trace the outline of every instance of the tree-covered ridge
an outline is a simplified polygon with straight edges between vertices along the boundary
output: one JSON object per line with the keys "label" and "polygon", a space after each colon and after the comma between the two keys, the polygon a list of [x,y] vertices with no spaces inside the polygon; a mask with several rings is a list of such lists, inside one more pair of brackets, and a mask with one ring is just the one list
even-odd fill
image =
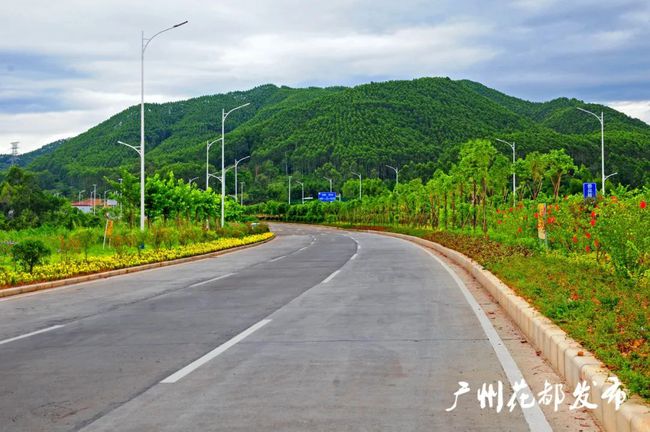
{"label": "tree-covered ridge", "polygon": [[[286,187],[286,173],[302,178],[310,184],[308,195],[324,188],[323,174],[335,178],[335,188],[339,187],[353,170],[367,177],[393,178],[385,164],[402,166],[404,180],[417,177],[429,180],[437,168],[447,169],[458,160],[460,143],[476,138],[516,140],[518,158],[532,152],[564,148],[580,168],[580,180],[598,179],[600,171],[600,128],[595,118],[577,110],[575,106],[584,106],[593,111],[605,111],[606,131],[607,172],[620,172],[614,181],[636,186],[650,182],[650,126],[608,108],[571,99],[558,99],[543,103],[530,102],[515,98],[470,81],[454,81],[447,78],[423,78],[414,80],[365,84],[351,88],[343,87],[298,89],[265,85],[247,91],[205,96],[184,101],[146,105],[146,131],[147,171],[165,174],[170,171],[187,180],[199,176],[199,185],[204,183],[206,141],[219,138],[221,130],[221,111],[248,102],[252,105],[230,115],[226,123],[226,165],[231,165],[234,158],[251,155],[250,161],[240,167],[238,180],[246,182],[246,194],[251,200],[281,199]],[[46,155],[34,159],[29,168],[38,172],[44,189],[68,192],[87,188],[94,183],[105,185],[104,178],[118,178],[122,167],[136,172],[139,165],[135,152],[117,144],[117,140],[139,145],[139,106],[134,106],[116,115],[86,132],[65,142]],[[220,166],[220,152],[216,145],[210,153],[211,172]],[[234,180],[230,171],[227,180],[229,193],[234,192]],[[498,143],[498,150],[508,156],[511,149]]]}

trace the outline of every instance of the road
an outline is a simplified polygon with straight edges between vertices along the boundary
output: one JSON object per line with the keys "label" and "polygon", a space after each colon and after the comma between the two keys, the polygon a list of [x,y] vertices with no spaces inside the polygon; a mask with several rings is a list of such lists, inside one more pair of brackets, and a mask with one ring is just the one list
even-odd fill
{"label": "road", "polygon": [[425,250],[407,241],[372,234],[347,232],[304,226],[278,225],[276,239],[264,245],[213,258],[81,284],[0,301],[0,429],[10,431],[260,431],[264,430],[323,431],[545,430],[543,426],[526,417],[520,408],[500,413],[478,408],[475,391],[460,397],[456,409],[448,413],[461,380],[473,383],[509,382],[504,367],[476,314],[453,276]]}

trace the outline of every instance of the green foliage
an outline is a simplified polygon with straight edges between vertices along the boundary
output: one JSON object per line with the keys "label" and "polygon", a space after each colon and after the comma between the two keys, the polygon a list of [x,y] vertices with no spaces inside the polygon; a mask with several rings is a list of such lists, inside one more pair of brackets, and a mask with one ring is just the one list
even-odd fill
{"label": "green foliage", "polygon": [[23,267],[27,272],[32,273],[34,266],[44,263],[44,260],[52,253],[41,240],[25,240],[14,245],[12,249],[12,255],[14,262]]}
{"label": "green foliage", "polygon": [[[534,151],[545,153],[553,149],[564,149],[578,167],[578,185],[600,171],[600,132],[598,122],[577,110],[577,105],[605,112],[608,171],[620,174],[611,180],[639,188],[650,180],[650,126],[603,106],[586,104],[576,99],[559,99],[544,103],[533,103],[510,97],[476,83],[439,78],[424,78],[415,80],[365,84],[353,88],[295,89],[265,85],[248,91],[209,96],[163,104],[146,104],[147,175],[160,174],[164,180],[170,171],[183,180],[201,175],[200,184],[204,184],[206,142],[218,136],[221,126],[214,118],[214,112],[248,102],[252,105],[232,114],[226,123],[226,161],[229,166],[235,158],[250,154],[252,159],[239,166],[238,182],[245,182],[244,201],[287,201],[287,174],[304,181],[306,197],[329,188],[322,176],[334,178],[334,190],[340,191],[345,182],[354,178],[352,171],[361,173],[364,178],[380,178],[392,183],[394,176],[385,163],[403,168],[400,176],[405,182],[420,177],[425,184],[437,169],[449,170],[458,161],[460,144],[469,140],[502,138],[517,143],[517,159],[523,159]],[[94,182],[103,191],[109,180],[123,177],[123,168],[137,174],[139,166],[136,152],[117,144],[117,140],[133,143],[139,142],[139,112],[137,107],[131,107],[84,133],[57,145],[47,153],[32,158],[28,166],[46,189],[61,191],[74,198],[79,189],[89,190]],[[220,152],[212,150],[209,162],[211,173],[220,168]],[[234,194],[234,173],[232,169],[226,174],[227,194]],[[510,158],[510,149],[502,143],[495,143],[498,152]],[[565,194],[577,185],[561,184]]]}

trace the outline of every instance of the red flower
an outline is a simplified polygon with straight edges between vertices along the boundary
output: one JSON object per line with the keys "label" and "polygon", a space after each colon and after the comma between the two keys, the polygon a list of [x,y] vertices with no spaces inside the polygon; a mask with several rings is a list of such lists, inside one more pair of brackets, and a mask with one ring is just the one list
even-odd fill
{"label": "red flower", "polygon": [[535,211],[534,216],[537,220],[538,216],[538,213],[536,212]]}
{"label": "red flower", "polygon": [[511,212],[513,212],[513,208],[511,206],[509,209],[509,212],[513,213]]}
{"label": "red flower", "polygon": [[647,206],[647,205],[646,201],[641,201],[640,203],[640,207],[641,209],[645,209]]}
{"label": "red flower", "polygon": [[498,208],[496,211],[497,214],[500,214],[500,210]]}
{"label": "red flower", "polygon": [[577,235],[576,237],[575,234],[572,238],[573,243],[577,243],[578,241]]}
{"label": "red flower", "polygon": [[498,222],[499,226],[502,222],[502,220],[497,220],[497,224]]}
{"label": "red flower", "polygon": [[555,206],[555,210],[558,211],[559,211],[559,205],[556,204]]}
{"label": "red flower", "polygon": [[592,219],[596,217],[596,215],[595,211],[592,211],[591,214]]}
{"label": "red flower", "polygon": [[522,232],[522,228],[520,227],[519,226],[517,232],[520,233]]}
{"label": "red flower", "polygon": [[589,238],[587,239],[591,238],[591,234],[588,232],[586,233],[585,234],[586,238]]}
{"label": "red flower", "polygon": [[587,253],[591,252],[591,249],[589,245],[587,245],[585,246],[585,250]]}
{"label": "red flower", "polygon": [[594,244],[595,248],[599,248],[599,241],[596,239],[594,239]]}
{"label": "red flower", "polygon": [[593,226],[591,227],[595,226],[596,222],[596,221],[595,219],[591,219],[590,222],[590,224]]}

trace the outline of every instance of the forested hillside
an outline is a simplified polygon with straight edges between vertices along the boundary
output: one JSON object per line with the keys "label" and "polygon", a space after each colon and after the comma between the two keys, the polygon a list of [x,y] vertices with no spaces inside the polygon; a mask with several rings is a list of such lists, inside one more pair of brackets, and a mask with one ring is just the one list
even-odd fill
{"label": "forested hillside", "polygon": [[[205,182],[205,141],[218,138],[221,130],[221,111],[248,102],[250,106],[231,114],[226,123],[226,164],[230,166],[235,158],[251,155],[251,160],[240,166],[239,177],[250,200],[281,199],[286,197],[287,174],[305,182],[307,195],[324,189],[329,184],[322,177],[333,177],[336,189],[354,172],[392,180],[394,176],[384,165],[401,166],[400,180],[421,177],[426,181],[439,168],[448,169],[458,158],[459,145],[473,138],[516,140],[518,158],[530,152],[564,148],[580,168],[573,174],[578,180],[569,186],[576,189],[583,180],[599,179],[600,173],[600,126],[596,119],[577,110],[576,105],[605,114],[606,134],[607,172],[618,172],[615,182],[636,186],[650,183],[650,126],[609,108],[572,99],[558,99],[543,103],[534,103],[515,98],[470,81],[454,81],[447,78],[423,78],[415,80],[373,83],[350,88],[341,87],[296,89],[266,85],[247,91],[201,97],[179,102],[146,105],[147,172],[165,174],[171,170],[178,177],[186,179],[198,177],[200,186]],[[123,167],[137,173],[138,159],[135,152],[116,143],[121,140],[135,145],[139,144],[139,110],[138,106],[129,108],[82,134],[58,145],[48,154],[35,157],[27,166],[37,173],[44,189],[61,191],[71,196],[79,189],[89,190],[95,182],[102,191],[106,178],[117,179]],[[211,172],[220,164],[220,151],[216,144],[210,153]],[[229,171],[227,181],[229,193],[234,192],[234,180]],[[507,156],[511,151],[508,146],[497,142],[497,147]]]}

